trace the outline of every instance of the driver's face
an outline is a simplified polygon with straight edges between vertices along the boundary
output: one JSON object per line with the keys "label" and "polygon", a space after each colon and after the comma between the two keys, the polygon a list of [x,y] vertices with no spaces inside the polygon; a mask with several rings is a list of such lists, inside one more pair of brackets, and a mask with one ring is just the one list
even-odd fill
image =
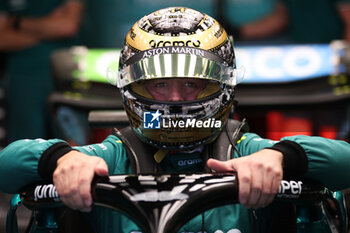
{"label": "driver's face", "polygon": [[145,86],[148,91],[154,99],[161,101],[187,101],[196,99],[201,90],[205,88],[207,83],[205,80],[197,79],[180,78],[170,79],[160,78],[162,79],[155,79],[146,81]]}

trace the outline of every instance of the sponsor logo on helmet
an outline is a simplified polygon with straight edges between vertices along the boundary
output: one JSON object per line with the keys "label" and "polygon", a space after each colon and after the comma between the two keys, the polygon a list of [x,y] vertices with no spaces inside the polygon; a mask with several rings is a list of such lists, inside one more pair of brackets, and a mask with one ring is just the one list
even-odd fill
{"label": "sponsor logo on helmet", "polygon": [[224,30],[223,27],[220,26],[222,25],[218,26],[217,27],[213,32],[213,34],[216,38],[220,38],[223,34]]}
{"label": "sponsor logo on helmet", "polygon": [[203,50],[194,48],[186,47],[164,47],[160,48],[152,49],[144,51],[142,58],[142,59],[151,57],[156,55],[167,54],[187,54],[199,56],[204,57],[205,55]]}
{"label": "sponsor logo on helmet", "polygon": [[214,119],[216,118],[209,118],[205,120],[198,119],[192,118],[182,119],[176,120],[169,118],[165,117],[161,118],[161,112],[160,114],[158,110],[155,112],[144,112],[143,114],[143,118],[144,120],[143,125],[145,129],[160,129],[161,127],[161,122],[162,124],[162,128],[221,128],[222,124],[223,123],[219,120]]}
{"label": "sponsor logo on helmet", "polygon": [[136,36],[136,33],[135,33],[133,28],[131,28],[129,34],[131,39],[134,40],[135,40]]}
{"label": "sponsor logo on helmet", "polygon": [[155,48],[159,47],[172,46],[187,46],[200,47],[201,43],[199,40],[188,40],[184,41],[180,40],[168,41],[159,41],[151,40],[149,43],[150,47]]}

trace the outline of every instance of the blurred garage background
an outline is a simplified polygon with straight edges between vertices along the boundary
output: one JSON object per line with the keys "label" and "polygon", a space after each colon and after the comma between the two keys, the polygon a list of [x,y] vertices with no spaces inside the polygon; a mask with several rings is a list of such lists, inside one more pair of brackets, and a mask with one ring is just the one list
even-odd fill
{"label": "blurred garage background", "polygon": [[[316,8],[313,1],[261,0],[124,0],[117,1],[109,0],[85,0],[84,17],[80,26],[76,43],[52,52],[50,59],[52,77],[54,81],[54,90],[47,99],[47,105],[53,130],[48,133],[47,138],[57,137],[65,139],[73,145],[81,145],[102,141],[110,132],[112,127],[122,127],[128,124],[117,90],[106,82],[104,75],[109,64],[117,62],[119,51],[128,29],[141,17],[157,9],[170,6],[181,6],[190,7],[208,14],[219,20],[235,38],[237,64],[244,67],[245,78],[236,93],[238,104],[235,111],[237,119],[247,118],[251,131],[256,132],[262,136],[277,140],[282,137],[295,134],[318,135],[334,139],[350,140],[350,82],[349,78],[350,68],[350,29],[342,12],[350,9],[348,1],[334,1],[328,0],[320,1]],[[5,147],[10,141],[8,137],[7,93],[5,88],[0,88],[0,147]],[[0,232],[5,232],[5,222],[11,194],[0,193]],[[20,231],[24,232],[30,213],[22,207],[18,210]],[[1,53],[1,65],[0,74],[1,82],[5,82],[7,75],[5,68],[9,53]]]}

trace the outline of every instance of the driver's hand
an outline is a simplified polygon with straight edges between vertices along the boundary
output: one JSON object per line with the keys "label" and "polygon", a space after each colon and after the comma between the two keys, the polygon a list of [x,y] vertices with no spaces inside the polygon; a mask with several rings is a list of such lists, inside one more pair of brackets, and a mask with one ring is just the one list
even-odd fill
{"label": "driver's hand", "polygon": [[248,156],[238,158],[226,161],[221,161],[213,159],[209,159],[207,162],[208,167],[218,172],[232,171],[236,171],[238,175],[239,189],[239,202],[248,208],[261,208],[266,206],[272,202],[278,191],[283,175],[283,169],[282,165],[283,159],[283,155],[281,152],[269,149],[264,149]]}
{"label": "driver's hand", "polygon": [[91,190],[91,184],[93,179],[95,175],[102,176],[108,176],[108,168],[106,162],[102,158],[94,156],[90,156],[74,150],[69,152],[60,158],[57,162],[57,166],[54,172],[53,177],[53,181],[59,195],[62,201],[68,206],[73,209],[77,209],[82,211],[87,212],[91,210],[92,201]]}

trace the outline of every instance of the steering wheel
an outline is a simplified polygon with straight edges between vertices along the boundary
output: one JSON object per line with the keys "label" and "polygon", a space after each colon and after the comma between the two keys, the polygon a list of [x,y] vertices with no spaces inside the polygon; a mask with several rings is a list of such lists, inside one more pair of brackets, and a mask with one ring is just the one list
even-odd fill
{"label": "steering wheel", "polygon": [[[102,206],[122,212],[134,220],[145,233],[159,233],[164,232],[175,233],[189,220],[202,212],[212,208],[228,204],[234,204],[238,203],[238,181],[236,173],[200,173],[196,174],[166,174],[114,175],[107,177],[100,177],[95,179],[92,186],[93,201],[95,205]],[[313,202],[322,202],[328,190],[318,185],[304,183],[301,181],[290,181],[282,180],[277,196],[274,201]],[[63,205],[53,184],[41,184],[30,188],[21,194],[21,199],[24,205],[28,208],[34,210],[57,207]]]}

